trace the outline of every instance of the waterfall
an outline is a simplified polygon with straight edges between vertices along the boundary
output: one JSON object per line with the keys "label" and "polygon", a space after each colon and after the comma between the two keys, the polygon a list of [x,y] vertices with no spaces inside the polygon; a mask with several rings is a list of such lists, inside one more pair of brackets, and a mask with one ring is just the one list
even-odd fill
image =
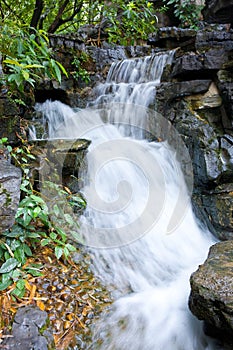
{"label": "waterfall", "polygon": [[[191,274],[206,257],[210,245],[215,242],[211,234],[204,229],[194,216],[189,197],[192,188],[191,173],[191,162],[188,158],[187,151],[180,137],[168,122],[155,112],[149,111],[148,107],[155,104],[156,88],[160,80],[165,65],[171,63],[173,53],[169,52],[140,59],[126,60],[112,64],[106,83],[97,87],[98,97],[88,109],[76,112],[58,102],[48,102],[38,107],[49,125],[49,138],[88,138],[92,140],[88,156],[88,168],[82,172],[83,186],[82,191],[87,200],[87,208],[80,220],[80,229],[93,261],[92,266],[95,273],[112,292],[114,302],[110,310],[101,316],[93,328],[93,343],[85,345],[84,349],[117,350],[211,350],[221,349],[215,342],[202,333],[202,324],[188,310],[189,278]],[[150,140],[144,138],[152,133]]]}

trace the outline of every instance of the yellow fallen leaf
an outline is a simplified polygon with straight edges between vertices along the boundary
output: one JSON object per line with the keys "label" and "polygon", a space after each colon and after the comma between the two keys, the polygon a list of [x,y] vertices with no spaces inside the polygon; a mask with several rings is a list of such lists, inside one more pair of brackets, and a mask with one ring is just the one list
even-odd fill
{"label": "yellow fallen leaf", "polygon": [[42,301],[38,300],[37,299],[36,305],[37,303],[37,307],[39,307],[41,311],[45,311],[45,305]]}

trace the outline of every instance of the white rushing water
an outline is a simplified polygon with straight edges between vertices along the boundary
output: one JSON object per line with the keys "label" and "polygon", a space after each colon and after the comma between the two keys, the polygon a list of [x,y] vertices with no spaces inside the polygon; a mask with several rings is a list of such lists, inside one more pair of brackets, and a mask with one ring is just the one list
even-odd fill
{"label": "white rushing water", "polygon": [[[162,135],[160,142],[143,140],[147,126],[148,106],[154,103],[157,87],[165,65],[171,62],[172,52],[142,59],[128,60],[113,64],[110,70],[106,84],[98,87],[98,98],[92,105],[100,106],[98,110],[86,110],[76,113],[59,102],[47,102],[39,107],[48,120],[50,138],[88,138],[92,140],[88,156],[88,169],[84,172],[85,179],[82,191],[87,199],[88,206],[81,220],[81,231],[93,257],[93,270],[113,293],[115,301],[110,311],[103,315],[93,328],[93,343],[84,347],[85,349],[118,350],[212,350],[221,349],[214,342],[202,333],[202,324],[188,310],[188,299],[190,291],[189,280],[191,274],[206,258],[209,246],[215,242],[212,236],[201,228],[192,212],[191,205],[185,185],[189,180],[187,174],[182,176],[180,163],[176,160],[182,158],[179,136],[174,131],[176,148],[172,149]],[[168,235],[168,229],[171,225],[173,229]],[[158,114],[152,113],[155,119]]]}

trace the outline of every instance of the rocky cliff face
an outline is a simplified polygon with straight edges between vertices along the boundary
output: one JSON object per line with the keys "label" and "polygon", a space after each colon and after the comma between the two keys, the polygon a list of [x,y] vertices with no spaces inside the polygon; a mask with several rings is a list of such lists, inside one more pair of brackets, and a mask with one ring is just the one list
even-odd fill
{"label": "rocky cliff face", "polygon": [[181,48],[176,50],[173,63],[164,76],[162,82],[157,91],[157,110],[169,119],[183,137],[188,148],[193,162],[194,180],[195,184],[193,199],[197,215],[204,221],[215,235],[221,239],[232,239],[233,220],[231,214],[233,206],[232,188],[233,178],[233,148],[232,129],[233,117],[232,110],[233,106],[232,102],[233,67],[232,58],[233,32],[228,32],[227,26],[221,25],[210,25],[197,32],[194,37],[193,31],[172,28],[160,29],[156,36],[151,35],[149,42],[155,46],[159,45],[166,46],[174,39],[176,43],[181,42]]}
{"label": "rocky cliff face", "polygon": [[[183,138],[189,150],[193,163],[194,179],[195,183],[193,197],[194,209],[199,217],[219,239],[228,241],[219,243],[210,249],[208,258],[191,277],[191,293],[189,303],[191,311],[201,320],[205,320],[205,332],[209,335],[220,339],[225,349],[233,349],[233,294],[232,275],[233,203],[233,101],[232,97],[233,85],[233,32],[228,25],[208,25],[194,35],[191,31],[169,29],[161,30],[156,35],[149,38],[149,42],[155,46],[169,47],[169,43],[174,37],[176,42],[181,44],[175,55],[173,64],[168,68],[163,81],[157,92],[157,109],[172,122]],[[215,6],[214,12],[218,13],[217,6],[221,1],[207,1],[208,6]],[[225,21],[229,21],[227,6],[232,4],[225,1],[226,8],[221,14],[225,14]]]}
{"label": "rocky cliff face", "polygon": [[0,236],[1,232],[6,230],[12,226],[14,222],[16,213],[18,206],[20,195],[21,173],[20,169],[17,168],[12,165],[5,159],[0,159]]}

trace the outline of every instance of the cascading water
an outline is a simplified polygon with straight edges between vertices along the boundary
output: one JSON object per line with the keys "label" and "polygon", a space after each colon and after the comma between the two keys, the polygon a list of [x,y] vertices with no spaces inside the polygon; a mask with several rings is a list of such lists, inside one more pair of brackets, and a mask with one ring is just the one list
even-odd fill
{"label": "cascading water", "polygon": [[[110,311],[103,315],[93,328],[93,343],[84,345],[83,349],[120,350],[213,350],[220,349],[214,341],[203,335],[201,323],[192,316],[188,308],[189,284],[189,276],[205,258],[209,247],[214,241],[210,234],[200,227],[193,215],[185,186],[188,181],[188,175],[182,175],[180,165],[177,160],[180,149],[172,149],[167,141],[160,142],[143,140],[145,130],[148,131],[148,106],[154,103],[156,91],[164,66],[172,61],[172,53],[166,53],[142,59],[127,60],[112,65],[106,83],[98,87],[99,96],[93,105],[99,107],[76,113],[59,102],[47,102],[39,107],[48,120],[50,137],[76,138],[81,137],[92,139],[88,159],[88,167],[82,191],[87,199],[88,206],[81,220],[81,231],[85,242],[88,246],[93,257],[93,270],[112,291],[115,300]],[[171,139],[180,137],[173,133]],[[169,126],[163,136],[168,135]],[[168,233],[170,226],[175,228]],[[166,123],[162,127],[160,122],[160,133]],[[176,147],[179,143],[175,142],[172,146]]]}

